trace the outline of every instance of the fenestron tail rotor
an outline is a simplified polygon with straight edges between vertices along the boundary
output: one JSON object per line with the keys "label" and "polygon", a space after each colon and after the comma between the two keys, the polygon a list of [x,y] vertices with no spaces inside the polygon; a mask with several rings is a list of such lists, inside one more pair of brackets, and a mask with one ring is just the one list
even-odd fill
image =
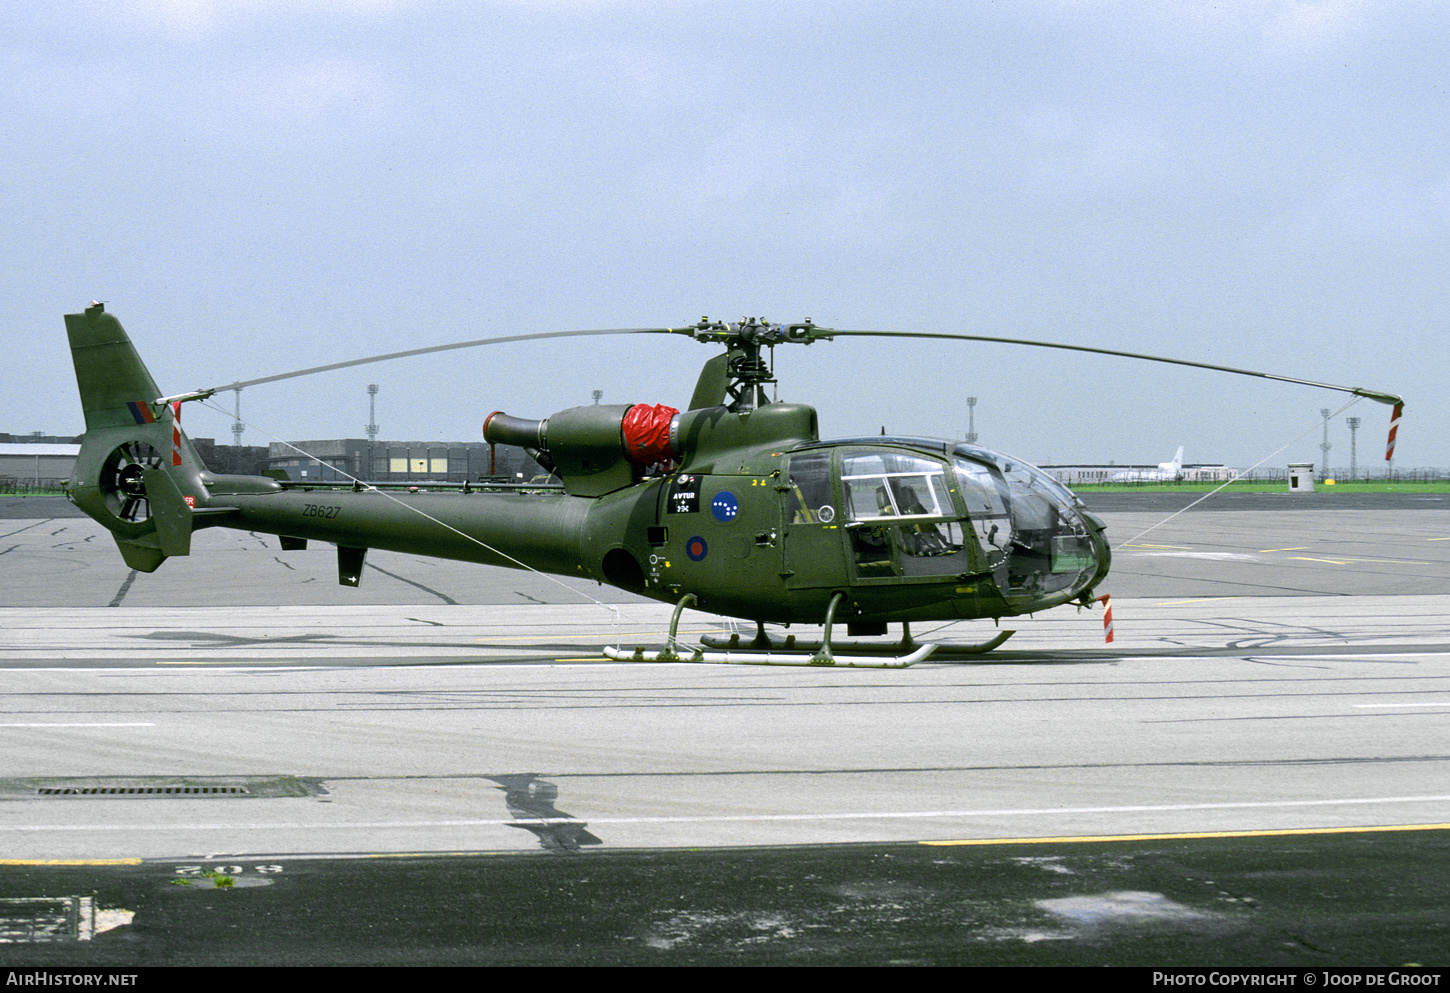
{"label": "fenestron tail rotor", "polygon": [[151,518],[151,506],[143,476],[146,470],[160,468],[163,464],[163,454],[147,442],[131,441],[118,446],[104,461],[98,480],[98,485],[108,509],[117,519],[130,524],[140,524]]}

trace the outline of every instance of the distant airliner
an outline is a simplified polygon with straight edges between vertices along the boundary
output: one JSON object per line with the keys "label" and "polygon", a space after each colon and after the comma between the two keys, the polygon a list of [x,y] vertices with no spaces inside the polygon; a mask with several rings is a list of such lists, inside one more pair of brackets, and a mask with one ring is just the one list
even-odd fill
{"label": "distant airliner", "polygon": [[1114,481],[1181,481],[1185,478],[1182,466],[1183,446],[1179,446],[1175,455],[1171,461],[1160,463],[1156,469],[1138,469],[1116,473],[1110,478]]}

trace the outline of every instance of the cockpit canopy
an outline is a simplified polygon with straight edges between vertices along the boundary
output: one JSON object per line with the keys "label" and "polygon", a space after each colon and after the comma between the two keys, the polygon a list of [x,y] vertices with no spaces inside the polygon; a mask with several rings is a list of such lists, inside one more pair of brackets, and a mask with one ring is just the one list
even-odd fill
{"label": "cockpit canopy", "polygon": [[959,444],[952,449],[951,460],[972,525],[988,559],[988,564],[1005,596],[1020,593],[1043,595],[1080,588],[1090,583],[1099,567],[1097,547],[1079,501],[1071,492],[1038,468],[989,450]]}
{"label": "cockpit canopy", "polygon": [[792,456],[789,471],[794,497],[794,523],[836,524],[849,534],[857,579],[922,578],[989,574],[1008,601],[1039,600],[1062,602],[1089,585],[1098,569],[1098,546],[1076,496],[1044,473],[1026,463],[975,446],[934,443],[940,451],[922,451],[926,444],[884,438],[876,444],[864,440],[803,449]]}

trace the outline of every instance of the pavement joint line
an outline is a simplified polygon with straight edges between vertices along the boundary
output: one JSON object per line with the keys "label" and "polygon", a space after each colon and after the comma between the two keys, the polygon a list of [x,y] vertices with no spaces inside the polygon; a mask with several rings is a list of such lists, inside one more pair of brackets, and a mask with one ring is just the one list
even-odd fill
{"label": "pavement joint line", "polygon": [[760,822],[784,822],[987,817],[1133,813],[1159,813],[1204,810],[1233,810],[1371,805],[1397,803],[1450,802],[1450,795],[1182,804],[936,811],[867,811],[836,813],[746,814],[692,816],[508,818],[365,822],[293,822],[121,824],[0,825],[0,835],[42,832],[155,831],[232,831],[273,829],[308,830],[366,830],[412,828],[461,828],[511,826],[538,826]]}
{"label": "pavement joint line", "polygon": [[37,722],[35,723],[0,723],[0,727],[9,728],[56,728],[79,727],[93,728],[114,727],[152,727],[156,726],[154,722],[55,722],[45,723]]}
{"label": "pavement joint line", "polygon": [[1352,704],[1358,708],[1383,708],[1406,707],[1450,707],[1450,701],[1426,701],[1422,702],[1371,703]]}

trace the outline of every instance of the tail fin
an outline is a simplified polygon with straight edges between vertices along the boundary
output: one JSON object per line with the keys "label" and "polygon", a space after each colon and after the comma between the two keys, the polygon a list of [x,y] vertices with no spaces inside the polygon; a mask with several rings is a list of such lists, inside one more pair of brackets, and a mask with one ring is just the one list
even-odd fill
{"label": "tail fin", "polygon": [[1182,460],[1184,451],[1184,447],[1180,445],[1171,461],[1159,464],[1159,469],[1166,473],[1169,478],[1175,481],[1180,481],[1184,478],[1184,474],[1182,470]]}
{"label": "tail fin", "polygon": [[64,316],[87,427],[73,477],[66,490],[72,502],[111,531],[127,564],[138,571],[153,572],[168,556],[189,554],[193,504],[206,493],[200,478],[204,468],[195,450],[180,429],[180,405],[156,404],[160,392],[118,320],[95,302],[82,313]]}

